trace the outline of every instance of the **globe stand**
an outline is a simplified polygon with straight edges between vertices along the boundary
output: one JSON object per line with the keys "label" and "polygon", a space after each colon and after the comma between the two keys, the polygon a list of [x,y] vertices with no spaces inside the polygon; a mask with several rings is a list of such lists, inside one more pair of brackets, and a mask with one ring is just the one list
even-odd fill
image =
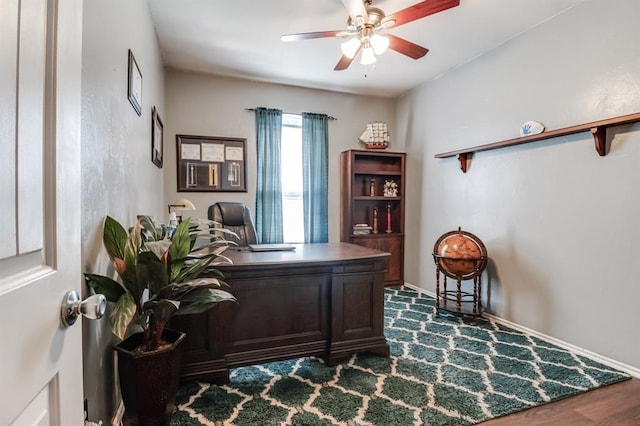
{"label": "globe stand", "polygon": [[[446,257],[434,254],[434,259],[436,263],[436,317],[439,316],[440,309],[462,314],[469,314],[476,317],[481,315],[481,305],[480,301],[481,289],[481,272],[480,268],[487,258],[463,259],[467,262],[473,262],[474,266],[474,273],[471,278],[473,282],[473,292],[462,291],[462,283],[463,279],[460,275],[455,277],[456,283],[456,290],[447,290],[447,274],[443,272],[443,289],[441,292],[440,283],[440,277],[442,270],[439,264],[439,260],[444,260],[448,262],[454,262],[462,260],[460,259]],[[470,310],[463,305],[468,303],[472,304]]]}
{"label": "globe stand", "polygon": [[[461,314],[469,314],[476,317],[481,316],[481,277],[487,263],[487,254],[485,246],[479,238],[473,234],[460,229],[445,233],[435,242],[433,256],[436,267],[436,315],[438,317],[441,309]],[[462,291],[462,284],[463,280],[473,280],[473,291]],[[447,284],[447,277],[456,280],[456,290],[448,290]],[[440,274],[444,275],[443,290],[440,285]]]}

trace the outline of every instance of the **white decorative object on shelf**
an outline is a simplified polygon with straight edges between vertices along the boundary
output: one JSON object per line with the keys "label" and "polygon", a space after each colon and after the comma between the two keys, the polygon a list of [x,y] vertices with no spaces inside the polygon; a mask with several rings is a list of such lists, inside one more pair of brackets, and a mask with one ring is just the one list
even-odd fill
{"label": "white decorative object on shelf", "polygon": [[359,138],[360,141],[365,144],[366,149],[384,149],[388,147],[389,140],[389,136],[386,122],[374,122],[368,123],[366,129]]}
{"label": "white decorative object on shelf", "polygon": [[353,235],[368,235],[372,233],[373,228],[367,224],[355,224],[353,227]]}
{"label": "white decorative object on shelf", "polygon": [[544,125],[538,122],[534,121],[526,121],[520,128],[520,136],[524,136],[542,133],[545,129]]}
{"label": "white decorative object on shelf", "polygon": [[397,197],[398,195],[398,187],[395,181],[393,180],[385,180],[385,182],[383,188],[383,195],[386,197]]}

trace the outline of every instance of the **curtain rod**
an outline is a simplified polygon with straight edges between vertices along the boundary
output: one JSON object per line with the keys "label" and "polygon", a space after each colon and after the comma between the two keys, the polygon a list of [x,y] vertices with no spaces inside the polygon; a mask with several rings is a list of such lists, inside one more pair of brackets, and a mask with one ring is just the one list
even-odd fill
{"label": "curtain rod", "polygon": [[[338,119],[332,116],[327,116],[329,120],[336,120]],[[255,111],[255,108],[245,108],[246,111]],[[291,114],[300,115],[299,113],[295,113],[283,112],[285,114]]]}

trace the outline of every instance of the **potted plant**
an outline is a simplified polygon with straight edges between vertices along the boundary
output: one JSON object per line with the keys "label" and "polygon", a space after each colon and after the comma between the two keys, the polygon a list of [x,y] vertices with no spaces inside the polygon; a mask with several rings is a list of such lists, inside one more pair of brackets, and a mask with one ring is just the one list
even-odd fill
{"label": "potted plant", "polygon": [[[228,241],[210,234],[199,234],[197,227],[187,219],[180,223],[173,233],[158,225],[148,216],[141,216],[130,232],[108,215],[104,222],[103,243],[121,282],[102,275],[84,273],[85,281],[95,291],[104,295],[113,305],[110,320],[112,331],[122,341],[114,347],[118,353],[118,366],[121,391],[127,418],[132,424],[149,425],[167,424],[175,408],[175,396],[179,382],[180,356],[179,345],[185,339],[185,334],[165,328],[171,316],[204,312],[220,302],[236,300],[229,292],[221,289],[224,284],[221,273],[212,268],[222,261],[229,261],[221,254],[228,246]],[[206,271],[206,277],[200,276]]]}

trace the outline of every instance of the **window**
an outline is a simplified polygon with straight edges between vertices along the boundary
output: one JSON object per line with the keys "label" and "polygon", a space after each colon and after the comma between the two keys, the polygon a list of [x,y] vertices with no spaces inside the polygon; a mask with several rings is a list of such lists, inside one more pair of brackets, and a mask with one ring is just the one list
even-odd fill
{"label": "window", "polygon": [[258,169],[256,192],[256,229],[259,241],[263,243],[294,242],[323,243],[328,242],[328,213],[327,209],[328,189],[328,123],[329,117],[325,114],[310,113],[294,114],[283,114],[281,110],[261,108],[256,108],[256,131],[258,155],[257,161]]}
{"label": "window", "polygon": [[281,159],[283,226],[283,238],[286,243],[304,243],[304,221],[303,196],[302,151],[302,116],[295,114],[283,114],[282,125]]}

